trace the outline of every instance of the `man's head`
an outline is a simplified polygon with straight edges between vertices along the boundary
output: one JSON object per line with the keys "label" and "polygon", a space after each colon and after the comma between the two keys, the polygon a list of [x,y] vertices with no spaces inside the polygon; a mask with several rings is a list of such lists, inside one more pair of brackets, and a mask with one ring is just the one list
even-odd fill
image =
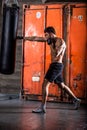
{"label": "man's head", "polygon": [[56,34],[56,33],[55,29],[51,26],[47,27],[46,27],[44,31],[44,33],[51,33]]}
{"label": "man's head", "polygon": [[51,44],[53,39],[56,35],[56,31],[55,30],[52,26],[49,26],[45,28],[44,33],[47,40],[48,45],[50,45]]}

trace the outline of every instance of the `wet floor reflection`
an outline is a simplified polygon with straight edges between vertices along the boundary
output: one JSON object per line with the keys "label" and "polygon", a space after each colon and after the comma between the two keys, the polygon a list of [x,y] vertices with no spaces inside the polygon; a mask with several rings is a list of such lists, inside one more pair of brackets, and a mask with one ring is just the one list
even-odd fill
{"label": "wet floor reflection", "polygon": [[9,102],[5,105],[0,104],[0,130],[87,130],[87,114],[86,107],[82,106],[81,106],[79,110],[75,110],[71,109],[72,107],[72,105],[70,104],[64,104],[64,105],[60,103],[56,104],[52,103],[48,103],[47,108],[47,113],[45,114],[38,114],[32,113],[32,109],[36,107],[40,103],[36,102],[26,102],[22,103],[17,101],[14,103],[14,99],[13,101],[9,103]]}

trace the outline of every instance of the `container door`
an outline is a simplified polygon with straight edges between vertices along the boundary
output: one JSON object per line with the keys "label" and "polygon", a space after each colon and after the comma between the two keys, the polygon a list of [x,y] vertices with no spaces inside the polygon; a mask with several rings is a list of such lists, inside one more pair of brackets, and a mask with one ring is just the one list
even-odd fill
{"label": "container door", "polygon": [[86,80],[87,76],[87,7],[77,7],[76,9],[76,7],[72,9],[71,23],[69,24],[71,24],[70,31],[71,29],[70,34],[70,41],[71,39],[70,43],[71,49],[70,47],[71,55],[71,62],[70,79],[70,85],[72,90],[75,94],[77,97],[81,98],[85,98],[86,94],[87,82],[87,78]]}
{"label": "container door", "polygon": [[[27,40],[23,42],[23,65],[22,76],[23,74],[22,81],[22,87],[24,88],[22,88],[24,92],[24,94],[41,95],[42,84],[44,73],[44,44],[43,42],[29,41],[28,42]],[[42,37],[43,36],[44,24],[44,10],[42,8],[38,9],[30,8],[25,8],[24,17],[24,21],[23,26],[24,24],[23,32],[24,30],[24,35],[25,37],[36,36]]]}
{"label": "container door", "polygon": [[[62,38],[62,32],[63,34],[62,30],[63,32],[62,28],[63,22],[62,24],[63,20],[63,14],[62,5],[55,5],[57,4],[48,6],[47,11],[47,16],[46,20],[47,18],[46,25],[47,26],[53,26],[55,28],[57,35],[57,36]],[[61,90],[57,85],[53,84],[51,86],[50,84],[49,91],[49,96],[53,96],[49,99],[52,100],[56,100],[56,98],[59,98],[57,100],[61,100]],[[45,73],[48,69],[49,65],[51,61],[50,47],[46,44],[46,58],[45,69]],[[55,96],[55,98],[51,98],[54,97]]]}
{"label": "container door", "polygon": [[[33,95],[37,95],[37,100],[39,95],[40,97],[42,94],[42,84],[44,76],[48,68],[51,61],[50,60],[50,49],[48,45],[43,42],[39,43],[41,42],[27,41],[23,41],[23,61],[22,78],[22,84],[23,94],[28,95],[26,94]],[[40,37],[44,36],[44,28],[47,26],[54,26],[57,32],[57,35],[60,37],[62,37],[62,6],[55,4],[56,5],[36,6],[31,5],[29,9],[28,6],[26,9],[24,6],[24,17],[23,26],[24,35],[25,37],[32,36],[42,36]],[[60,93],[60,90],[58,90],[58,86],[57,86],[53,84],[50,88],[49,95],[58,97]]]}

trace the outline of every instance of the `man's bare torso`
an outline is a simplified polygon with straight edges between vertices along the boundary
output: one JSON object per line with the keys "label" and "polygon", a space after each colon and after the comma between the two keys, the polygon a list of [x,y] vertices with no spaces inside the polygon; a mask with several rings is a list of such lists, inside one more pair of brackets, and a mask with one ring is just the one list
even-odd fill
{"label": "man's bare torso", "polygon": [[62,63],[64,54],[66,49],[66,45],[63,39],[59,38],[56,38],[56,41],[50,45],[51,51],[51,61],[54,62]]}

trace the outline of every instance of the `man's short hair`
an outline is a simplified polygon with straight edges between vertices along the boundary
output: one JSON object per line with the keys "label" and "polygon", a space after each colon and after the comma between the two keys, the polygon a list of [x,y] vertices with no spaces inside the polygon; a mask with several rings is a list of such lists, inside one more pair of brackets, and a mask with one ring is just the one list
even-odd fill
{"label": "man's short hair", "polygon": [[52,33],[56,34],[56,32],[54,28],[55,27],[50,26],[48,28],[47,26],[44,30],[44,33],[48,32],[46,33]]}

